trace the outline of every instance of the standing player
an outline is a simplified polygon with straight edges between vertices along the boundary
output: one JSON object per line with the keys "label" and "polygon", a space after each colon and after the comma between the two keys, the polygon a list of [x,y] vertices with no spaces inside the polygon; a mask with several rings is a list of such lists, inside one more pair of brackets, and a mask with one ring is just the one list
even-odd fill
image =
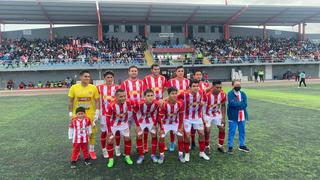
{"label": "standing player", "polygon": [[[100,138],[101,146],[104,158],[108,158],[108,154],[106,148],[106,134],[107,136],[106,127],[106,120],[107,108],[110,103],[115,100],[115,93],[118,88],[119,90],[119,86],[114,84],[114,73],[111,71],[106,71],[103,76],[104,76],[105,84],[98,85],[97,88],[99,92],[100,96],[100,101],[101,117],[100,122],[101,134]],[[118,132],[116,135],[116,154],[119,155],[120,151],[120,146],[119,148],[120,140],[120,135]]]}
{"label": "standing player", "polygon": [[225,129],[226,107],[226,94],[222,91],[221,82],[222,81],[214,81],[213,84],[212,90],[205,95],[204,100],[204,106],[203,110],[204,118],[203,116],[205,127],[205,136],[206,154],[210,154],[210,131],[211,123],[213,123],[217,126],[219,130],[218,141],[218,151],[223,152],[224,154],[225,151],[223,147],[224,143],[225,135]]}
{"label": "standing player", "polygon": [[[139,157],[137,161],[137,164],[141,164],[143,162],[144,158],[143,143],[148,145],[148,138],[144,139],[144,142],[142,142],[142,136],[143,132],[150,132],[152,137],[152,148],[151,159],[155,164],[158,160],[155,154],[156,152],[157,143],[156,128],[159,105],[158,101],[154,99],[154,93],[151,89],[147,89],[144,93],[144,99],[143,99],[134,106],[133,118],[134,118],[136,125],[136,135],[137,133],[136,142],[137,146],[139,155]],[[140,118],[137,117],[137,113],[141,114]]]}
{"label": "standing player", "polygon": [[131,141],[129,125],[128,121],[129,119],[132,115],[132,101],[126,99],[126,94],[124,90],[120,89],[119,88],[116,92],[116,99],[110,104],[109,104],[106,117],[107,125],[107,148],[109,157],[109,161],[108,162],[107,167],[111,168],[114,164],[114,152],[113,147],[114,137],[118,131],[119,131],[122,136],[124,136],[125,156],[125,160],[127,164],[131,165],[134,163],[133,162],[130,157],[131,145]]}
{"label": "standing player", "polygon": [[[196,70],[194,73],[193,78],[194,79],[199,81],[200,82],[199,84],[199,88],[202,93],[206,93],[207,92],[212,88],[208,82],[202,81],[203,77],[203,75],[201,71],[200,70]],[[192,139],[191,148],[194,149],[195,147],[195,136],[196,132],[192,126],[191,131],[191,141]]]}
{"label": "standing player", "polygon": [[166,85],[166,79],[164,76],[160,75],[160,68],[158,64],[154,64],[151,66],[151,70],[152,74],[150,75],[145,76],[144,80],[144,84],[146,89],[151,89],[154,93],[156,101],[157,100],[162,100],[163,98],[164,89]]}
{"label": "standing player", "polygon": [[160,136],[159,141],[159,150],[160,156],[158,162],[160,164],[162,164],[164,160],[164,150],[165,144],[164,142],[166,134],[170,131],[173,131],[178,137],[179,161],[183,163],[185,162],[185,160],[183,156],[183,120],[184,110],[183,103],[179,101],[177,101],[177,94],[178,90],[174,87],[170,87],[169,89],[168,87],[168,98],[163,104],[160,109],[158,120],[159,122],[159,131]]}
{"label": "standing player", "polygon": [[185,135],[184,143],[185,153],[185,161],[190,161],[190,155],[189,151],[190,145],[190,132],[192,127],[199,132],[199,142],[200,152],[199,156],[207,160],[211,159],[204,153],[205,148],[204,135],[204,127],[202,119],[202,102],[203,96],[204,94],[200,91],[199,90],[199,86],[200,82],[197,80],[191,80],[190,83],[190,88],[188,92],[183,93],[178,96],[178,100],[179,100],[184,103],[184,122],[183,120]]}
{"label": "standing player", "polygon": [[145,89],[143,81],[138,79],[138,67],[133,65],[128,68],[128,72],[129,78],[123,82],[122,81],[121,88],[121,89],[125,90],[128,99],[129,99],[136,102],[140,101],[140,100],[142,97],[144,89]]}
{"label": "standing player", "polygon": [[[176,77],[171,79],[168,82],[167,80],[166,87],[167,89],[171,87],[175,87],[177,89],[178,93],[178,95],[184,92],[188,89],[189,85],[189,80],[185,78],[184,77],[185,72],[183,66],[177,66],[176,69],[175,74],[176,72]],[[170,145],[169,149],[170,151],[174,151],[175,147],[175,136],[173,132],[170,132]]]}
{"label": "standing player", "polygon": [[[159,101],[161,105],[164,94],[164,90],[166,83],[166,79],[164,76],[160,75],[160,68],[158,64],[154,64],[151,66],[151,70],[152,74],[150,75],[145,76],[144,80],[144,84],[146,89],[151,89],[154,93],[155,99]],[[148,129],[145,129],[144,134],[144,142],[147,142],[148,138]],[[147,152],[148,152],[148,143],[144,143],[144,151]]]}
{"label": "standing player", "polygon": [[92,125],[93,125],[92,129],[92,133],[90,137],[89,138],[89,154],[92,159],[96,159],[96,155],[94,151],[95,140],[96,130],[95,122],[99,119],[100,112],[99,107],[100,107],[99,94],[97,89],[95,85],[90,84],[90,75],[89,71],[83,71],[80,73],[80,77],[81,83],[73,85],[70,89],[68,94],[69,98],[69,115],[71,119],[75,113],[77,108],[80,107],[84,107],[86,111],[86,115],[90,120]]}
{"label": "standing player", "polygon": [[210,83],[203,81],[202,80],[203,76],[201,71],[200,70],[196,70],[194,73],[193,79],[197,80],[201,83],[199,83],[199,87],[200,91],[206,92],[207,91],[211,89]]}

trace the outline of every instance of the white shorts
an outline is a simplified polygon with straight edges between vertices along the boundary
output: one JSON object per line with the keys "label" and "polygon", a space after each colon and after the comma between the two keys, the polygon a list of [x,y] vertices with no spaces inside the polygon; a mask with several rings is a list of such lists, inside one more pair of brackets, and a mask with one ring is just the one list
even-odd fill
{"label": "white shorts", "polygon": [[217,116],[213,117],[205,115],[204,114],[204,118],[203,116],[205,127],[210,128],[212,123],[218,126],[222,126],[222,115],[220,114]]}
{"label": "white shorts", "polygon": [[145,128],[146,129],[147,128],[150,133],[155,134],[156,132],[156,130],[151,128],[153,127],[153,123],[147,123],[149,124],[145,123],[140,123],[140,127],[143,132]]}
{"label": "white shorts", "polygon": [[179,133],[178,130],[178,125],[179,127],[178,123],[173,123],[175,124],[165,124],[163,125],[164,129],[164,135],[163,133],[162,137],[165,137],[169,131],[173,131],[176,135],[181,136],[183,135]]}
{"label": "white shorts", "polygon": [[101,132],[107,132],[106,121],[106,116],[102,115],[101,118],[100,122],[100,126]]}
{"label": "white shorts", "polygon": [[122,136],[129,137],[130,135],[130,131],[129,127],[127,123],[124,124],[119,126],[112,126],[111,129],[113,135],[115,136],[116,132],[119,131]]}
{"label": "white shorts", "polygon": [[204,127],[202,119],[201,118],[197,120],[193,120],[185,119],[184,122],[184,128],[185,132],[189,133],[190,132],[192,127],[197,130],[204,130]]}

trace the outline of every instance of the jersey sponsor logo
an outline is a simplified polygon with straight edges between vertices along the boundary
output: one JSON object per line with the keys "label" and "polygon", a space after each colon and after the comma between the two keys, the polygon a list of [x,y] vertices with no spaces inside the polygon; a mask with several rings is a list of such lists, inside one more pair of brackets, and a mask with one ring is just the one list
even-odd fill
{"label": "jersey sponsor logo", "polygon": [[91,98],[89,97],[78,97],[78,101],[91,101]]}
{"label": "jersey sponsor logo", "polygon": [[86,109],[86,110],[89,109],[90,109],[90,104],[91,98],[89,97],[78,97],[78,107],[82,107]]}
{"label": "jersey sponsor logo", "polygon": [[111,96],[104,95],[103,98],[105,100],[111,101],[115,99]]}

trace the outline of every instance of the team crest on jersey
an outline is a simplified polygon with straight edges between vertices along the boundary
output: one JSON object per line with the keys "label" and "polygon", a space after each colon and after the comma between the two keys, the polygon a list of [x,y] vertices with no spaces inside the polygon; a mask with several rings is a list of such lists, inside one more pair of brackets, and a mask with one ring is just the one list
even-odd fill
{"label": "team crest on jersey", "polygon": [[184,92],[184,90],[178,90],[178,94],[180,94]]}
{"label": "team crest on jersey", "polygon": [[140,91],[137,91],[134,90],[130,91],[131,96],[132,95],[136,95],[139,94]]}
{"label": "team crest on jersey", "polygon": [[159,91],[161,89],[158,87],[153,87],[152,90],[155,91]]}

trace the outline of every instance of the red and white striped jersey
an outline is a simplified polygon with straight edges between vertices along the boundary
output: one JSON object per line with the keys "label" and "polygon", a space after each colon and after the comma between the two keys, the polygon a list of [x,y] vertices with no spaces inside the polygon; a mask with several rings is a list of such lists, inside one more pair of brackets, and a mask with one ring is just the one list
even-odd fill
{"label": "red and white striped jersey", "polygon": [[[156,123],[156,119],[158,114],[159,108],[159,102],[156,100],[155,99],[152,103],[148,104],[145,102],[145,98],[134,104],[134,119],[136,123],[137,126],[142,123],[148,124],[152,122],[153,122],[154,126]],[[137,117],[137,113],[140,113],[141,115],[139,119]]]}
{"label": "red and white striped jersey", "polygon": [[219,94],[215,95],[211,92],[213,91],[208,91],[210,92],[207,92],[203,99],[204,103],[203,109],[203,113],[207,115],[208,116],[214,117],[220,114],[221,114],[221,104],[225,104],[226,100],[226,95],[222,90]]}
{"label": "red and white striped jersey", "polygon": [[200,81],[199,87],[200,91],[206,92],[206,91],[209,87],[210,84],[208,82]]}
{"label": "red and white striped jersey", "polygon": [[126,91],[127,99],[129,99],[135,101],[140,101],[138,100],[142,99],[143,92],[145,89],[143,81],[138,79],[136,80],[132,80],[128,79],[121,83],[121,89],[122,89]]}
{"label": "red and white striped jersey", "polygon": [[183,78],[185,79],[179,80],[176,78],[172,78],[174,79],[169,79],[171,80],[167,81],[166,86],[167,88],[171,87],[175,87],[178,91],[178,94],[185,92],[189,87],[189,79]]}
{"label": "red and white striped jersey", "polygon": [[149,75],[144,78],[144,84],[146,89],[152,89],[155,95],[155,98],[158,100],[163,98],[164,88],[166,85],[166,78],[164,76],[160,75],[157,77],[150,75]]}
{"label": "red and white striped jersey", "polygon": [[[244,110],[240,110],[238,114],[238,121],[244,121],[245,119],[245,114]],[[242,99],[241,98],[241,93],[235,93],[236,97],[237,95],[237,99],[240,103]]]}
{"label": "red and white striped jersey", "polygon": [[193,94],[190,92],[180,94],[178,97],[179,100],[184,103],[184,119],[195,120],[202,118],[202,107],[203,93],[199,91],[195,94]]}
{"label": "red and white striped jersey", "polygon": [[76,117],[74,117],[71,121],[70,125],[69,126],[69,139],[72,139],[72,142],[75,143],[87,143],[88,141],[89,134],[92,134],[91,123],[88,117],[86,117],[82,119],[80,119]]}
{"label": "red and white striped jersey", "polygon": [[114,101],[109,104],[106,117],[107,125],[108,130],[111,130],[111,127],[114,126],[120,126],[125,124],[128,123],[128,119],[129,119],[132,113],[132,108],[133,104],[132,101],[128,100],[122,104],[118,104],[115,99]]}
{"label": "red and white striped jersey", "polygon": [[114,84],[108,86],[105,84],[100,84],[102,85],[98,85],[97,88],[100,95],[100,103],[101,115],[106,115],[107,112],[107,108],[110,103],[115,99],[115,93],[118,88],[119,90],[119,86]]}
{"label": "red and white striped jersey", "polygon": [[159,121],[161,125],[168,124],[175,124],[177,123],[182,124],[183,120],[184,106],[182,102],[178,101],[176,103],[172,104],[169,103],[167,99],[163,104],[160,109],[159,116]]}

